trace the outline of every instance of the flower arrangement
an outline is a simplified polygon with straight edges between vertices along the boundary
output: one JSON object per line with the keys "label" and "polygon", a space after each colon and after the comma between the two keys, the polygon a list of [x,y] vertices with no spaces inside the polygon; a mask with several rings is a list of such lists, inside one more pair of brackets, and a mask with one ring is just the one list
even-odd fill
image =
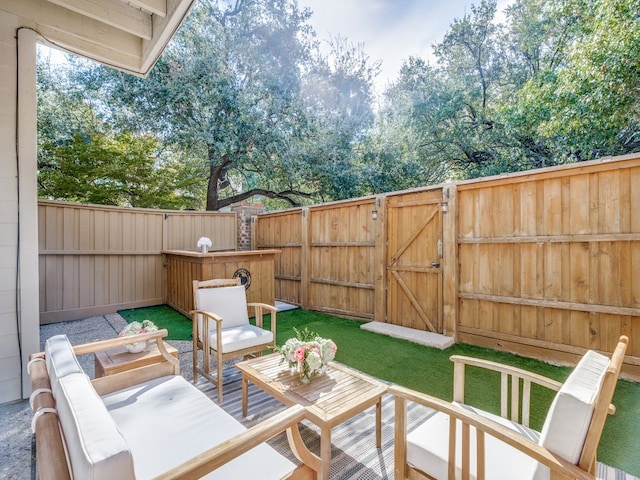
{"label": "flower arrangement", "polygon": [[144,333],[148,333],[158,331],[158,327],[150,320],[146,319],[141,322],[136,321],[129,323],[119,334],[119,336],[129,336]]}
{"label": "flower arrangement", "polygon": [[212,245],[212,240],[207,237],[200,237],[197,242],[197,247],[200,248],[202,253],[207,253],[207,249],[211,247]]}
{"label": "flower arrangement", "polygon": [[[141,322],[135,321],[130,323],[118,334],[121,337],[131,336],[144,333],[148,333],[158,331],[158,327],[151,321],[146,319]],[[146,346],[146,341],[144,342],[134,342],[126,345],[125,348],[131,353],[138,353],[144,350]]]}
{"label": "flower arrangement", "polygon": [[276,347],[275,351],[279,352],[282,356],[282,362],[287,361],[292,372],[298,372],[301,380],[307,384],[315,374],[324,369],[328,362],[334,359],[337,348],[336,344],[330,339],[326,339],[319,337],[317,333],[309,331],[306,327],[301,331],[293,327],[297,337],[288,339],[282,347]]}

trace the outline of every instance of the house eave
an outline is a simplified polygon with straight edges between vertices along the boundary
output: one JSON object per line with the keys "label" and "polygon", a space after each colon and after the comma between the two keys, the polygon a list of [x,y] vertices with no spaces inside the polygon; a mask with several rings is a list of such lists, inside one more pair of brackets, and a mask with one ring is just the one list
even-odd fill
{"label": "house eave", "polygon": [[[169,41],[196,0],[139,0],[133,1],[113,0],[98,0],[94,2],[79,2],[75,0],[4,0],[0,5],[0,9],[20,17],[23,28],[29,28],[37,32],[42,42],[49,46],[87,58],[139,76],[146,76],[153,67]],[[89,3],[93,8],[86,7]]]}

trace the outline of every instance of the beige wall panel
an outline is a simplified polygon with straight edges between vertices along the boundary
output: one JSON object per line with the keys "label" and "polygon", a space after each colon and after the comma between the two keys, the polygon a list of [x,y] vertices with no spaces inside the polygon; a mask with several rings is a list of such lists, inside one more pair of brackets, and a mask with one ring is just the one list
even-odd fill
{"label": "beige wall panel", "polygon": [[[39,208],[40,289],[40,309],[42,322],[60,321],[116,311],[117,309],[162,304],[165,296],[164,271],[162,251],[165,239],[171,236],[167,232],[173,212],[70,204],[60,202],[40,201]],[[236,240],[236,214],[225,214],[193,212],[176,212],[173,230],[182,232],[179,241],[184,238],[199,238],[201,232],[215,230],[218,237],[211,238],[220,245],[229,245]]]}

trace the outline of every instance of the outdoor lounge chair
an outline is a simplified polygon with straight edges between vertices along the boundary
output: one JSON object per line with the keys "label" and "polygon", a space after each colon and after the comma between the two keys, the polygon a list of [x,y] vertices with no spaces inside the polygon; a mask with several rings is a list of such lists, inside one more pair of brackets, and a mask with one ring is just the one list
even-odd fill
{"label": "outdoor lounge chair", "polygon": [[[275,345],[276,333],[276,307],[261,303],[247,303],[245,290],[239,279],[216,279],[203,281],[193,280],[194,309],[191,313],[193,322],[193,376],[196,383],[198,372],[217,386],[219,404],[223,399],[223,361],[238,356],[260,355],[263,350]],[[263,310],[269,311],[271,315],[271,331],[262,328]],[[217,373],[215,379],[210,373],[210,354],[215,354]],[[248,307],[254,308],[256,326],[249,323]],[[198,365],[198,348],[203,351],[202,359],[203,363],[202,368]]]}
{"label": "outdoor lounge chair", "polygon": [[[450,403],[405,388],[393,386],[388,391],[396,396],[395,415],[395,479],[488,479],[492,480],[543,479],[595,479],[597,448],[607,415],[616,412],[611,402],[628,342],[628,338],[622,335],[610,359],[602,354],[592,351],[587,352],[563,384],[527,371],[487,361],[458,356],[450,357],[454,363],[454,402]],[[464,375],[465,365],[487,368],[501,373],[501,417],[464,404]],[[557,391],[540,433],[528,428],[531,382]],[[435,409],[422,424],[407,435],[407,400]],[[507,418],[510,404],[511,418]]]}

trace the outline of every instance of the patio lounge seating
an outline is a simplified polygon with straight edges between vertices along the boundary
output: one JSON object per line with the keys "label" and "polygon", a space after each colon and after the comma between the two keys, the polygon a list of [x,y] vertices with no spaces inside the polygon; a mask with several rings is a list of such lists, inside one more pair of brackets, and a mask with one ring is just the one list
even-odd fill
{"label": "patio lounge seating", "polygon": [[[57,335],[47,340],[45,351],[34,355],[29,365],[33,391],[31,402],[34,413],[32,424],[36,437],[36,451],[39,479],[81,479],[212,478],[208,474],[215,470],[215,479],[264,478],[311,479],[316,477],[317,472],[305,464],[297,466],[263,442],[286,430],[296,456],[309,459],[295,427],[304,416],[303,406],[292,407],[253,427],[248,430],[193,385],[178,374],[179,364],[165,349],[161,340],[167,333],[166,329],[157,332],[119,338],[72,347],[65,335]],[[92,380],[87,377],[77,361],[76,354],[89,353],[124,345],[135,339],[156,342],[163,357],[156,363]]]}
{"label": "patio lounge seating", "polygon": [[[199,372],[212,383],[217,385],[219,404],[223,399],[223,362],[228,359],[240,356],[246,357],[251,354],[260,355],[263,350],[275,345],[276,333],[276,307],[261,303],[247,303],[245,290],[239,279],[216,279],[203,281],[193,280],[194,309],[191,313],[193,321],[193,374],[195,383]],[[271,312],[271,331],[262,328],[263,309]],[[210,373],[210,354],[215,354],[217,373],[215,378]],[[254,307],[256,326],[249,324],[248,307]],[[202,360],[203,364],[202,369],[198,364],[198,349],[203,351]]]}
{"label": "patio lounge seating", "polygon": [[[395,479],[510,479],[595,479],[596,452],[607,414],[616,412],[611,402],[629,339],[622,336],[610,358],[594,351],[587,352],[563,384],[523,370],[478,359],[456,356],[450,357],[454,362],[454,402],[450,403],[405,388],[394,386],[388,391],[396,396],[395,417]],[[487,368],[501,373],[501,417],[464,404],[464,377],[465,365]],[[528,428],[531,382],[557,391],[540,433]],[[435,410],[421,425],[407,435],[406,427],[407,401],[416,402]],[[507,418],[510,404],[511,417]]]}

